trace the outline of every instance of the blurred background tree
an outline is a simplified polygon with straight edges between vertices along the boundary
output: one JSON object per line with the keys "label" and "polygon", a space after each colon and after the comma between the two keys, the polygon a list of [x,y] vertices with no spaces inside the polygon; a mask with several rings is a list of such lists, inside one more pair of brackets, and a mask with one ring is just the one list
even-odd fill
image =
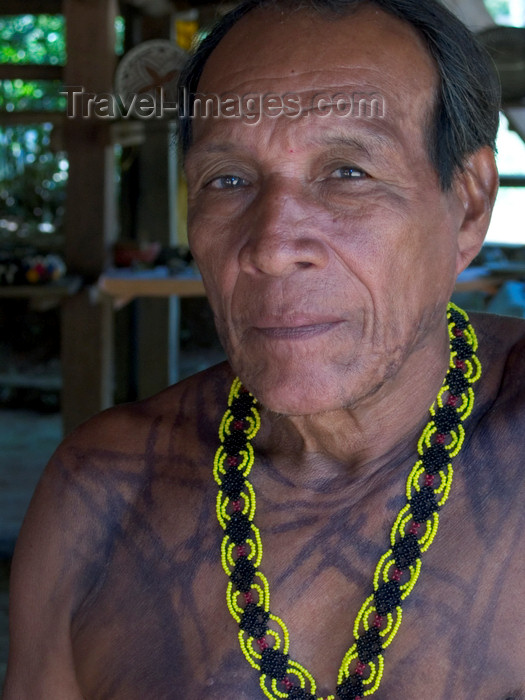
{"label": "blurred background tree", "polygon": [[[7,115],[0,122],[0,245],[29,242],[45,248],[60,249],[68,166],[67,155],[61,150],[53,128],[57,113],[65,112],[66,96],[60,94],[63,87],[59,80],[18,80],[0,80],[0,111]],[[25,15],[0,17],[0,63],[13,65],[28,64],[59,66],[66,63],[66,42],[64,17],[60,15]],[[116,54],[123,53],[124,23],[120,16],[116,24],[117,45]],[[29,113],[40,113],[37,123],[30,124]],[[44,119],[46,111],[50,116],[49,122]],[[16,119],[17,112],[23,119]]]}

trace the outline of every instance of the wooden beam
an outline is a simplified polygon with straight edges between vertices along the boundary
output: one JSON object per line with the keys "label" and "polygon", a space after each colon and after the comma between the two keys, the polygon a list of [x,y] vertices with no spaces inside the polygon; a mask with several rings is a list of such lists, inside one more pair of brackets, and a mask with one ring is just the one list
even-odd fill
{"label": "wooden beam", "polygon": [[65,69],[65,85],[82,85],[86,91],[97,93],[111,92],[116,61],[115,52],[115,19],[117,15],[117,0],[64,0],[63,4],[66,21],[67,50],[68,60]]}
{"label": "wooden beam", "polygon": [[[109,259],[109,249],[116,233],[115,194],[115,163],[108,122],[96,118],[89,120],[79,113],[76,117],[67,119],[64,131],[66,148],[69,158],[68,196],[65,221],[66,229],[66,261],[69,269],[94,281],[102,273]],[[64,13],[66,18],[68,59],[64,77],[66,86],[81,86],[85,91],[97,94],[111,92],[115,65],[114,43],[116,38],[114,26],[117,9],[116,0],[64,0]]]}
{"label": "wooden beam", "polygon": [[3,0],[0,7],[1,15],[42,14],[60,14],[62,11],[62,0]]}
{"label": "wooden beam", "polygon": [[59,126],[63,124],[65,117],[64,113],[53,111],[54,112],[33,111],[29,111],[0,112],[0,126],[6,126],[29,125],[43,123],[51,123],[55,126]]}
{"label": "wooden beam", "polygon": [[113,355],[112,351],[113,321],[113,312],[109,303],[100,302],[96,303],[92,300],[88,288],[81,293],[69,298],[64,302],[62,312],[62,337],[61,360],[63,385],[61,399],[63,427],[65,435],[84,420],[113,404]]}
{"label": "wooden beam", "polygon": [[[112,242],[116,232],[115,158],[108,123],[103,120],[87,120],[80,116],[66,120],[63,131],[65,145],[69,158],[69,173],[65,220],[65,256],[68,270],[81,275],[88,280],[96,280],[107,265]],[[94,302],[87,291],[65,301],[63,310],[62,351],[64,384],[62,402],[64,428],[66,432],[91,415],[113,403],[112,359],[113,339],[111,302]],[[111,92],[115,62],[114,48],[115,42],[114,27],[117,10],[116,0],[64,0],[64,14],[66,19],[68,62],[64,70],[64,85],[81,86],[93,93]]]}
{"label": "wooden beam", "polygon": [[0,65],[0,80],[13,80],[20,79],[25,81],[38,80],[62,80],[64,73],[64,67],[51,65],[27,64],[19,64],[5,63]]}

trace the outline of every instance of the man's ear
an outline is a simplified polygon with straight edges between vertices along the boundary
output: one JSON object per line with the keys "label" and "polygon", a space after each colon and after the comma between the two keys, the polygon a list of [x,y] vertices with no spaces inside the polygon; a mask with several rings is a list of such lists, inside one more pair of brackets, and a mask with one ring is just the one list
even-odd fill
{"label": "man's ear", "polygon": [[454,185],[457,195],[463,206],[463,220],[458,235],[458,240],[456,270],[457,274],[464,270],[478,253],[483,243],[489,225],[494,203],[498,189],[499,179],[493,151],[489,146],[480,149],[466,159],[463,170],[456,175]]}

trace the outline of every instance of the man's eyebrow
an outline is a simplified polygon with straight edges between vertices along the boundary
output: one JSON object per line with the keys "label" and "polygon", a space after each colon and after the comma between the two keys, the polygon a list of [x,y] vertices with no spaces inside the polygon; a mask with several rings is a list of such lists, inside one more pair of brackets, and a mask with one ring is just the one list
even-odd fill
{"label": "man's eyebrow", "polygon": [[374,129],[365,128],[366,134],[366,138],[361,138],[344,133],[324,133],[315,139],[315,143],[322,146],[332,146],[349,148],[361,152],[367,157],[371,157],[373,152],[379,150],[383,150],[386,148],[393,148],[395,145],[395,140],[385,132]]}
{"label": "man's eyebrow", "polygon": [[208,143],[204,142],[206,143],[196,145],[195,150],[199,149],[207,153],[216,153],[227,152],[231,150],[236,147],[236,144],[229,142],[214,142]]}
{"label": "man's eyebrow", "polygon": [[[312,144],[319,147],[330,147],[348,148],[361,153],[371,159],[373,154],[388,149],[393,149],[396,145],[395,139],[384,130],[366,125],[362,125],[360,129],[363,133],[363,137],[350,135],[344,129],[328,130],[312,138]],[[239,151],[239,144],[225,138],[224,140],[197,142],[190,146],[186,155],[185,160],[197,159],[215,154],[230,153]]]}
{"label": "man's eyebrow", "polygon": [[189,147],[184,161],[215,154],[228,153],[238,149],[238,144],[228,141],[216,141],[214,142],[200,142],[194,143]]}

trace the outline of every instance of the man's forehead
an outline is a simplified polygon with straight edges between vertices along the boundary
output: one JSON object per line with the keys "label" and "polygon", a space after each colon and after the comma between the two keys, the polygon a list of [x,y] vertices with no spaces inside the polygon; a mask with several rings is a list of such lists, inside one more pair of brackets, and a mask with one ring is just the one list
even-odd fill
{"label": "man's forehead", "polygon": [[[273,9],[254,10],[240,20],[221,41],[208,60],[198,86],[198,97],[192,118],[194,143],[227,138],[229,127],[238,134],[236,120],[248,126],[258,124],[258,115],[263,114],[266,127],[273,121],[272,131],[314,121],[320,131],[337,124],[342,131],[363,133],[368,125],[373,132],[393,137],[397,142],[414,141],[421,142],[433,109],[438,81],[437,69],[420,36],[410,25],[369,4],[335,21],[309,10],[283,14]],[[258,135],[252,132],[249,138],[259,140],[262,136],[260,128]]]}
{"label": "man's forehead", "polygon": [[416,91],[426,87],[435,87],[438,80],[436,67],[421,37],[411,25],[379,9],[374,4],[365,4],[347,15],[341,16],[324,15],[309,9],[284,12],[274,8],[261,8],[251,11],[237,22],[213,51],[204,68],[198,87],[199,91],[223,93],[229,91],[247,92],[251,90],[300,92],[349,86],[357,82],[357,89],[368,83],[370,91],[383,82],[393,92]]}

